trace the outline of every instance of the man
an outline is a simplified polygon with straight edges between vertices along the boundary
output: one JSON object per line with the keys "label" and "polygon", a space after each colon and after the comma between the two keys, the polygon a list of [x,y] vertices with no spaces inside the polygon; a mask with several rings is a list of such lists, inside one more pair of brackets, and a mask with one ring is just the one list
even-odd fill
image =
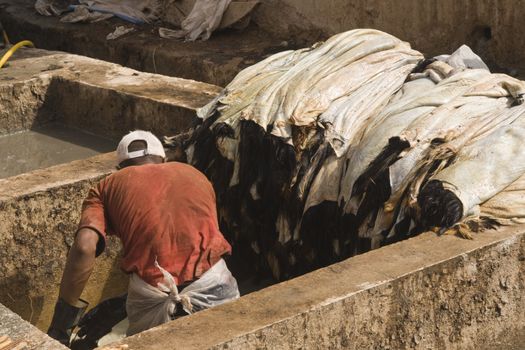
{"label": "man", "polygon": [[[118,171],[102,180],[92,189],[84,202],[79,226],[65,266],[54,316],[48,334],[65,344],[69,344],[69,338],[87,304],[79,299],[93,269],[96,256],[100,255],[104,249],[107,235],[117,235],[123,243],[122,270],[131,275],[126,308],[130,324],[127,334],[130,335],[170,320],[183,309],[190,313],[237,298],[239,294],[236,282],[221,257],[231,253],[231,247],[219,231],[214,190],[204,175],[191,166],[176,162],[165,163],[165,154],[161,143],[153,134],[143,131],[134,131],[124,137],[117,147]],[[179,295],[177,286],[187,286]]]}

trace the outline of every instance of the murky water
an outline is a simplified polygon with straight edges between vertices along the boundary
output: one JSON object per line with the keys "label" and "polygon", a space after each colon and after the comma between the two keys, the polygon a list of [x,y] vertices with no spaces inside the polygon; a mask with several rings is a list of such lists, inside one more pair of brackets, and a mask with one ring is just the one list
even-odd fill
{"label": "murky water", "polygon": [[116,142],[82,132],[74,129],[59,125],[54,124],[37,130],[25,131],[9,135],[0,136],[0,178],[4,178],[24,173],[33,170],[69,162],[75,160],[87,158],[98,154],[113,151],[116,147]]}

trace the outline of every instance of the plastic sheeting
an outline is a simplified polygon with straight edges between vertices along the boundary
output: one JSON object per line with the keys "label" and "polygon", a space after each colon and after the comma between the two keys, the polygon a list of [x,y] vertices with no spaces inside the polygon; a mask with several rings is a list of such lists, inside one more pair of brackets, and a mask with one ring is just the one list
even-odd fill
{"label": "plastic sheeting", "polygon": [[[39,14],[46,16],[63,16],[60,21],[72,23],[83,22],[92,23],[108,19],[114,16],[135,24],[150,23],[159,19],[166,19],[172,25],[180,29],[159,28],[159,35],[164,38],[186,39],[186,41],[207,40],[215,30],[231,27],[238,29],[243,29],[248,25],[251,12],[259,2],[258,0],[241,1],[223,0],[195,0],[182,3],[167,3],[160,0],[36,0],[34,7]],[[166,9],[168,5],[179,11],[175,21],[171,18],[166,18]],[[189,6],[191,6],[191,11],[186,15]]]}
{"label": "plastic sheeting", "polygon": [[183,38],[187,41],[194,41],[198,39],[207,40],[209,39],[213,31],[218,28],[225,13],[232,0],[197,0],[192,10],[186,18],[181,22],[181,30],[172,30],[165,28],[160,28],[159,31],[160,36],[164,38],[174,38],[181,39]]}

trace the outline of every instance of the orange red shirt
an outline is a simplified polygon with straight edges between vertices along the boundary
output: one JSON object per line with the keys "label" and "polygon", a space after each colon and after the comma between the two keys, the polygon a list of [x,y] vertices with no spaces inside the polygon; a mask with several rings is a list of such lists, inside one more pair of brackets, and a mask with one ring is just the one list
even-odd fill
{"label": "orange red shirt", "polygon": [[[90,228],[99,233],[104,244],[107,235],[117,235],[123,243],[122,270],[128,273],[136,273],[145,281],[155,287],[162,279],[162,274],[154,265],[155,260],[176,278],[176,283],[180,285],[198,278],[220,259],[222,255],[231,253],[231,247],[224,238],[218,227],[215,193],[211,184],[202,173],[189,165],[176,162],[126,167],[102,180],[91,190],[84,202],[79,228]],[[97,253],[104,250],[102,245]]]}

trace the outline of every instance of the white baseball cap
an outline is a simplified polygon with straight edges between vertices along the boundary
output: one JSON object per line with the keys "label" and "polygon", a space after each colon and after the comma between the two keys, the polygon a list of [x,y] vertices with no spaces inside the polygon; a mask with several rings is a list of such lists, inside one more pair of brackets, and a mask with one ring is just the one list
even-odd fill
{"label": "white baseball cap", "polygon": [[[126,160],[140,157],[148,155],[155,155],[164,158],[166,157],[164,149],[160,140],[150,132],[141,130],[137,130],[131,132],[123,137],[119,143],[117,149],[117,160],[118,164]],[[138,151],[130,152],[128,150],[129,145],[135,141],[144,141],[146,144],[146,148]]]}

